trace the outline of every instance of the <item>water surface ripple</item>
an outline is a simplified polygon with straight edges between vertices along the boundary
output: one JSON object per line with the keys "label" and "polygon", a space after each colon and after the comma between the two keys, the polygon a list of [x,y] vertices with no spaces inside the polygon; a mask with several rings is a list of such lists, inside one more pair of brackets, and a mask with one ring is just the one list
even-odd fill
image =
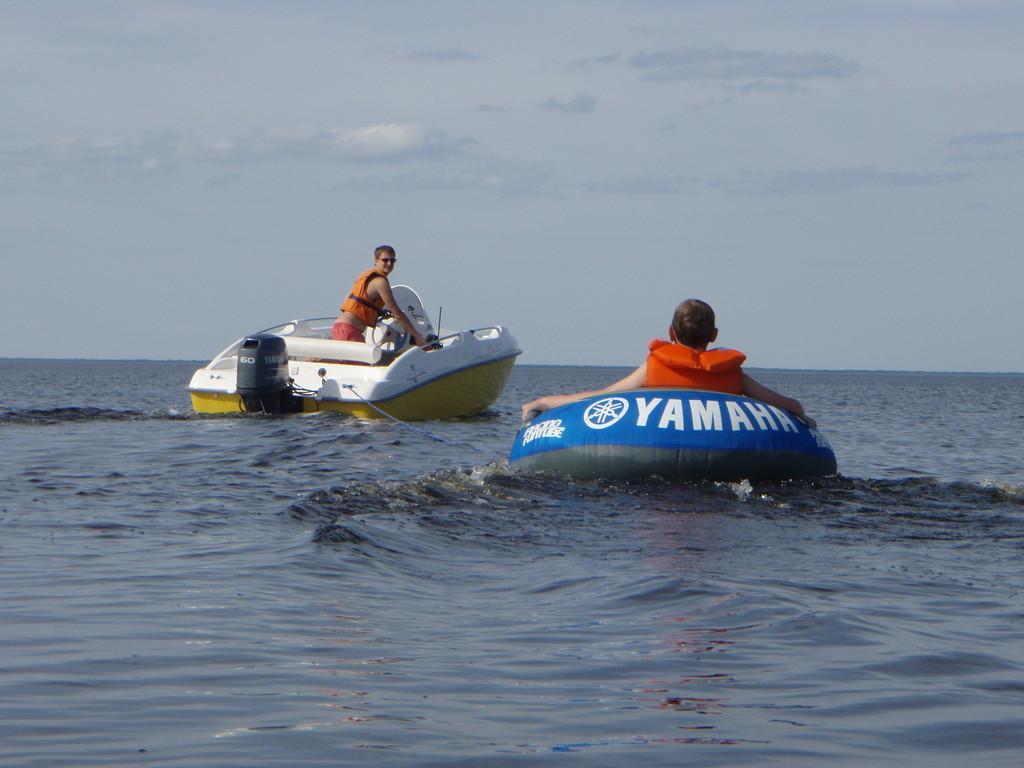
{"label": "water surface ripple", "polygon": [[[553,475],[511,473],[504,459],[518,423],[518,404],[534,394],[602,385],[620,370],[518,367],[502,400],[482,417],[421,425],[425,431],[332,415],[209,418],[191,415],[183,388],[193,364],[2,360],[0,379],[8,396],[0,409],[0,606],[0,766],[218,766],[799,765],[1020,766],[1024,755],[1024,612],[1020,563],[1024,549],[1024,376],[759,371],[760,380],[799,396],[834,443],[842,474],[836,478],[767,484],[574,481]],[[18,384],[40,379],[53,386],[25,391]]]}

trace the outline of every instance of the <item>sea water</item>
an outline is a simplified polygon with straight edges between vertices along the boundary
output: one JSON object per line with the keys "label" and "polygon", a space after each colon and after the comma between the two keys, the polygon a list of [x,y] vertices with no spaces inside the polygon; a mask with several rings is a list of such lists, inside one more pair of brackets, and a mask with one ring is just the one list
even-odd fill
{"label": "sea water", "polygon": [[499,403],[478,417],[410,426],[325,413],[280,417],[193,416],[184,387],[195,363],[0,360],[0,764],[7,766],[339,766],[1022,765],[1024,753],[1024,375],[757,371],[760,381],[801,399],[836,449],[839,477],[787,483],[588,482],[509,471],[505,458],[519,424],[519,404],[535,395],[602,386],[624,372],[607,368],[517,367]]}

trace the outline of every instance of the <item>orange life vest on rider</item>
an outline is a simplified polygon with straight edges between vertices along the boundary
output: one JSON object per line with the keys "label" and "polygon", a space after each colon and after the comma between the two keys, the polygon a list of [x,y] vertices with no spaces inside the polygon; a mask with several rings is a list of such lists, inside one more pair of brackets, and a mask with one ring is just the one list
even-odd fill
{"label": "orange life vest on rider", "polygon": [[383,277],[387,276],[372,267],[360,273],[357,278],[348,297],[343,302],[340,307],[341,311],[348,311],[360,319],[369,327],[375,326],[380,316],[385,313],[383,300],[373,301],[368,298],[368,284],[375,277]]}
{"label": "orange life vest on rider", "polygon": [[729,393],[738,395],[743,393],[742,380],[742,365],[746,358],[742,352],[730,349],[715,349],[700,351],[678,343],[655,339],[650,342],[647,363],[645,387],[675,387],[699,389]]}

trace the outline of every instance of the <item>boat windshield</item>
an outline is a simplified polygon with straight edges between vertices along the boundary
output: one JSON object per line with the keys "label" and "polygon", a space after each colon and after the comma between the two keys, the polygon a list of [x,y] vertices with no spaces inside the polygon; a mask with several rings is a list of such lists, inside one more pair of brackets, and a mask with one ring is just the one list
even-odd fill
{"label": "boat windshield", "polygon": [[[284,337],[290,336],[317,339],[329,339],[335,317],[303,319],[289,321],[258,332],[262,334],[272,334]],[[215,357],[207,367],[208,369],[234,368],[239,349],[246,336],[234,343]]]}
{"label": "boat windshield", "polygon": [[337,317],[294,320],[267,329],[259,332],[260,333],[308,338],[329,339],[332,325]]}

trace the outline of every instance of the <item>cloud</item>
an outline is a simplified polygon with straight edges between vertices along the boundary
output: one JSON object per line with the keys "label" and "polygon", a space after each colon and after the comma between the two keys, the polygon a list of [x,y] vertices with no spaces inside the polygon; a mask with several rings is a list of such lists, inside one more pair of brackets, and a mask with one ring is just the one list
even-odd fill
{"label": "cloud", "polygon": [[514,167],[492,163],[485,163],[477,167],[460,169],[450,166],[428,173],[413,171],[387,176],[370,176],[352,181],[349,186],[358,190],[392,194],[423,191],[448,192],[470,191],[495,193],[508,196],[532,197],[551,194],[550,184],[551,172],[547,169],[526,166]]}
{"label": "cloud", "polygon": [[745,196],[823,195],[847,192],[858,189],[888,189],[914,187],[927,187],[958,182],[971,177],[968,173],[945,173],[941,174],[918,172],[884,171],[868,166],[863,167],[809,170],[794,170],[760,173],[748,173],[731,180],[709,182],[709,186],[718,188],[729,194]]}
{"label": "cloud", "polygon": [[677,195],[697,191],[704,185],[701,180],[683,175],[665,175],[657,176],[636,177],[607,183],[597,183],[589,185],[588,189],[593,192],[624,195]]}
{"label": "cloud", "polygon": [[751,197],[762,196],[817,196],[842,193],[859,189],[891,189],[913,187],[927,187],[959,182],[971,176],[964,173],[937,173],[886,171],[868,167],[809,170],[789,170],[770,172],[748,172],[733,178],[714,180],[679,174],[640,176],[609,182],[593,183],[587,186],[588,191],[603,194],[634,196],[671,196],[699,194],[709,190],[718,190],[730,195]]}
{"label": "cloud", "polygon": [[962,144],[991,146],[994,145],[1004,145],[1008,144],[1019,145],[1024,144],[1024,131],[1003,131],[1001,132],[983,132],[964,134],[953,137],[950,141],[951,144],[958,145]]}
{"label": "cloud", "polygon": [[1024,157],[1024,131],[994,131],[963,134],[951,138],[950,143],[956,150],[951,156],[951,160],[970,162],[1014,159],[1020,157]]}
{"label": "cloud", "polygon": [[643,79],[662,82],[707,79],[721,80],[750,79],[803,80],[851,77],[859,71],[858,63],[830,54],[817,53],[797,54],[777,54],[754,50],[739,50],[722,47],[710,48],[681,47],[636,55],[629,62],[634,67],[644,71]]}
{"label": "cloud", "polygon": [[407,57],[409,60],[422,62],[462,62],[484,60],[485,56],[467,51],[455,49],[420,51],[411,53]]}
{"label": "cloud", "polygon": [[807,93],[808,89],[802,85],[792,81],[775,82],[775,81],[756,80],[740,85],[735,89],[742,93]]}
{"label": "cloud", "polygon": [[551,111],[555,111],[569,113],[591,113],[598,102],[595,97],[587,93],[579,92],[571,100],[565,101],[561,101],[554,99],[549,99],[542,104],[542,108]]}
{"label": "cloud", "polygon": [[34,173],[46,180],[73,177],[92,179],[154,175],[172,172],[186,165],[240,166],[250,164],[301,160],[393,164],[442,160],[469,149],[476,141],[465,137],[453,137],[443,132],[417,124],[387,124],[365,126],[351,130],[298,128],[276,129],[247,139],[207,140],[186,139],[174,133],[137,140],[112,140],[62,139],[37,143],[18,150],[0,150],[0,171]]}
{"label": "cloud", "polygon": [[244,177],[240,173],[230,170],[226,170],[211,176],[205,180],[204,185],[210,188],[217,188],[230,186],[242,182]]}
{"label": "cloud", "polygon": [[0,169],[10,173],[19,172],[35,173],[50,180],[70,175],[93,179],[121,176],[150,176],[172,172],[180,164],[180,152],[173,137],[162,136],[134,142],[106,140],[97,141],[69,138],[37,143],[18,150],[0,150]]}
{"label": "cloud", "polygon": [[617,62],[620,57],[619,53],[613,53],[589,58],[583,58],[570,61],[567,66],[572,69],[589,70]]}
{"label": "cloud", "polygon": [[466,138],[453,138],[440,131],[428,129],[418,124],[377,124],[346,131],[337,129],[322,130],[300,129],[278,130],[255,141],[253,145],[257,151],[270,157],[284,155],[303,155],[326,159],[358,161],[393,162],[420,159],[442,159],[463,150],[476,142]]}

